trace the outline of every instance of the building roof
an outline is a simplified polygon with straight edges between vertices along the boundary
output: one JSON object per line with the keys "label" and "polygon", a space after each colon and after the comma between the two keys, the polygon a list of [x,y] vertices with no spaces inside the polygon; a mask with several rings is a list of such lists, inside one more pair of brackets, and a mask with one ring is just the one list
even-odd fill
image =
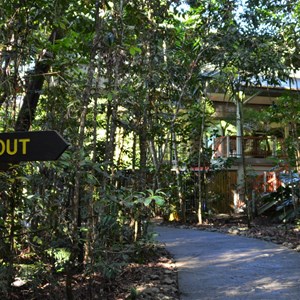
{"label": "building roof", "polygon": [[[278,80],[276,84],[271,84],[266,80],[260,78],[259,83],[255,83],[259,80],[253,80],[253,84],[249,86],[245,87],[245,92],[248,105],[249,104],[271,105],[276,98],[281,96],[288,91],[292,93],[296,93],[300,92],[300,71],[296,72],[291,74],[288,80]],[[214,86],[208,88],[209,97],[212,101],[221,102],[229,102],[229,97],[225,95],[225,92],[220,90],[220,88]],[[203,71],[200,76],[205,79],[211,79],[217,77],[220,72],[211,66],[207,66],[209,67]]]}

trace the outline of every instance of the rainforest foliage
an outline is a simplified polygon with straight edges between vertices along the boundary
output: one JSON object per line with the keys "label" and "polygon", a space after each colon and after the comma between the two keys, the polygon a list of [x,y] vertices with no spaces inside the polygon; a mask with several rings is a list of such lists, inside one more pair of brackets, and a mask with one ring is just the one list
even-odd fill
{"label": "rainforest foliage", "polygon": [[[0,13],[0,132],[57,130],[71,145],[57,161],[23,162],[13,165],[1,164],[0,181],[0,293],[7,298],[16,278],[33,282],[32,286],[37,288],[46,282],[54,283],[54,275],[61,272],[66,275],[66,296],[72,300],[72,278],[77,271],[88,275],[98,271],[110,280],[126,262],[143,257],[142,250],[149,236],[147,228],[150,218],[156,213],[185,218],[186,199],[190,192],[185,186],[189,179],[182,171],[191,165],[199,167],[209,163],[210,152],[204,141],[209,139],[217,125],[213,117],[213,106],[207,95],[207,86],[214,83],[233,97],[242,85],[260,84],[263,80],[275,85],[299,68],[299,29],[300,1],[260,0],[230,1],[220,0],[188,1],[152,0],[65,0],[7,1],[1,0]],[[299,166],[299,117],[293,107],[299,107],[299,98],[287,98],[278,104],[284,117],[274,111],[267,115],[270,120],[293,124],[293,134],[289,138],[293,146],[291,153],[291,166]],[[199,222],[204,208],[202,182],[206,179],[199,176],[197,196]],[[210,76],[218,69],[218,76]]]}

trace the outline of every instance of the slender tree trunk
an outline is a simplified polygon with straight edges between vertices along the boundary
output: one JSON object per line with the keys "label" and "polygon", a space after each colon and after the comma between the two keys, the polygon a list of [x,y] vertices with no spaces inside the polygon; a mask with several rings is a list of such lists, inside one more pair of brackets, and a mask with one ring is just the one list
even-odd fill
{"label": "slender tree trunk", "polygon": [[14,182],[13,181],[12,196],[10,200],[10,222],[9,243],[9,247],[10,245],[9,254],[9,268],[10,276],[8,284],[10,285],[13,279],[14,273],[14,267],[15,247],[15,230],[16,226],[15,222],[16,202],[16,197],[18,197],[18,190],[20,190],[19,184],[18,180]]}
{"label": "slender tree trunk", "polygon": [[[1,62],[2,67],[1,68],[1,75],[0,77],[2,88],[5,90],[1,93],[0,98],[0,107],[2,106],[5,101],[6,101],[9,94],[8,92],[9,88],[9,84],[7,82],[8,78],[7,74],[9,73],[9,68],[10,60],[11,60],[10,56],[6,56],[6,57],[0,60]],[[0,58],[2,58],[1,56],[0,54]]]}
{"label": "slender tree trunk", "polygon": [[[94,209],[95,199],[95,194],[97,193],[96,189],[93,185],[89,185],[88,194],[89,199],[88,208],[87,229],[88,227],[87,237],[85,259],[85,265],[88,265],[90,270],[93,270],[95,261],[94,250],[96,238],[96,218]],[[98,103],[96,96],[94,100],[93,125],[93,139],[92,160],[93,164],[97,164],[97,129]],[[89,298],[93,300],[93,293],[92,289],[93,281],[93,276],[89,276]],[[93,167],[90,172],[91,172],[91,176],[95,177],[95,170]],[[98,218],[102,218],[102,212],[98,212]],[[98,74],[97,83],[100,79],[100,71]]]}
{"label": "slender tree trunk", "polygon": [[147,164],[147,126],[145,118],[140,126],[139,135],[139,143],[140,155],[139,174],[139,190],[144,190],[146,187]]}
{"label": "slender tree trunk", "polygon": [[238,121],[238,126],[239,126],[238,130],[240,138],[240,143],[241,167],[240,172],[241,170],[240,178],[242,179],[241,186],[241,191],[239,195],[245,203],[247,208],[247,215],[248,225],[250,228],[252,216],[252,212],[249,198],[247,192],[247,174],[245,157],[244,150],[244,131],[243,129],[244,125],[243,110],[242,101],[237,96],[236,102],[238,113],[238,117],[237,115]]}
{"label": "slender tree trunk", "polygon": [[161,163],[158,157],[153,138],[149,140],[149,147],[152,159],[153,164],[155,169],[155,172],[153,180],[153,188],[154,190],[160,188],[159,171],[160,171]]}
{"label": "slender tree trunk", "polygon": [[112,64],[111,67],[111,80],[113,80],[113,96],[108,108],[110,111],[110,118],[107,124],[107,132],[106,143],[105,156],[106,168],[110,167],[111,179],[113,179],[114,171],[114,158],[116,145],[116,137],[117,125],[119,101],[120,80],[121,76],[120,71],[121,59],[121,55],[123,43],[124,34],[123,13],[123,0],[119,0],[119,6],[116,6],[116,12],[115,16],[120,19],[120,31],[118,31],[119,40],[119,44],[110,52]]}
{"label": "slender tree trunk", "polygon": [[71,281],[72,283],[72,273],[76,263],[76,259],[78,258],[79,250],[80,243],[79,238],[78,226],[80,218],[80,193],[82,174],[82,169],[80,164],[81,160],[81,152],[84,147],[86,118],[88,111],[88,105],[90,102],[91,93],[93,85],[93,81],[96,65],[95,61],[96,61],[97,50],[100,39],[101,30],[100,29],[101,27],[99,15],[99,9],[100,3],[98,0],[96,3],[95,30],[96,34],[94,39],[90,56],[90,62],[88,67],[86,85],[85,89],[84,89],[81,101],[82,105],[82,109],[80,119],[78,142],[76,152],[76,170],[74,186],[74,194],[72,206],[73,217],[72,228],[72,249],[70,259],[70,263],[67,274],[66,285],[66,289],[68,300],[73,300]]}
{"label": "slender tree trunk", "polygon": [[180,213],[182,222],[186,223],[186,203],[182,189],[183,189],[182,184],[182,177],[179,166],[178,153],[176,137],[176,133],[172,132],[172,148],[174,156],[173,157],[173,169],[175,170],[177,189],[177,194],[179,202],[180,208]]}
{"label": "slender tree trunk", "polygon": [[[197,214],[198,218],[198,224],[202,224],[203,223],[202,210],[203,201],[202,196],[202,189],[203,183],[201,182],[204,181],[205,167],[203,163],[202,164],[203,148],[203,139],[205,123],[206,105],[206,97],[203,97],[204,104],[202,113],[201,124],[201,130],[199,139],[198,166],[199,173],[198,180],[198,191],[199,195],[198,202],[198,210]],[[201,172],[201,168],[203,164],[203,180],[202,179]]]}
{"label": "slender tree trunk", "polygon": [[132,169],[134,173],[136,169],[137,151],[137,137],[135,133],[133,136],[132,152]]}
{"label": "slender tree trunk", "polygon": [[114,162],[113,164],[114,159],[116,138],[117,124],[116,125],[118,105],[115,98],[113,104],[109,103],[108,106],[107,127],[107,133],[106,142],[105,153],[106,171],[111,173],[113,176],[114,170]]}
{"label": "slender tree trunk", "polygon": [[300,145],[298,133],[298,127],[296,122],[291,125],[292,127],[292,135],[294,146],[295,152],[295,163],[296,169],[299,173],[300,169]]}
{"label": "slender tree trunk", "polygon": [[[292,124],[291,125],[291,132],[293,144],[295,161],[295,167],[297,172],[299,172],[300,170],[300,155],[299,140],[297,126],[296,122]],[[295,187],[296,189],[296,185],[294,183],[294,175],[292,171],[293,170],[290,170],[291,178],[292,185],[291,186],[292,196],[294,211],[297,216],[299,215],[298,208],[299,204],[299,200],[296,194]]]}

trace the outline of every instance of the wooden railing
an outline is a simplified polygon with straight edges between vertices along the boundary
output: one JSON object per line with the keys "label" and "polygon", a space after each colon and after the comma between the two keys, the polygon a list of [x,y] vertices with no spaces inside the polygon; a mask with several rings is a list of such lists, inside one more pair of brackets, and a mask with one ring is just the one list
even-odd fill
{"label": "wooden railing", "polygon": [[257,176],[256,177],[252,184],[252,191],[253,191],[257,194],[263,194],[268,193],[275,192],[280,185],[281,187],[281,182],[279,178],[279,173],[278,171],[274,171],[270,172],[271,171],[266,171],[262,174]]}
{"label": "wooden railing", "polygon": [[[250,136],[244,136],[243,139],[244,155],[247,157],[261,158],[272,157],[284,156],[283,140],[275,137],[270,137],[262,136],[264,137]],[[212,146],[213,154],[213,158],[217,158],[219,157],[223,158],[232,157],[241,157],[242,142],[242,138],[237,136],[222,136],[214,139]]]}

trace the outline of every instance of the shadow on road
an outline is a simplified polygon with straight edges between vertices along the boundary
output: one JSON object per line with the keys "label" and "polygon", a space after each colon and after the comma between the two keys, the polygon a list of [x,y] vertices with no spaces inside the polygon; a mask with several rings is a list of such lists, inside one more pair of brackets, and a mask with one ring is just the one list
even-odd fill
{"label": "shadow on road", "polygon": [[209,232],[186,229],[179,229],[170,227],[156,226],[154,230],[158,233],[157,240],[164,243],[166,247],[174,256],[178,270],[179,285],[182,300],[205,299],[300,299],[300,254],[274,244],[260,240]]}

